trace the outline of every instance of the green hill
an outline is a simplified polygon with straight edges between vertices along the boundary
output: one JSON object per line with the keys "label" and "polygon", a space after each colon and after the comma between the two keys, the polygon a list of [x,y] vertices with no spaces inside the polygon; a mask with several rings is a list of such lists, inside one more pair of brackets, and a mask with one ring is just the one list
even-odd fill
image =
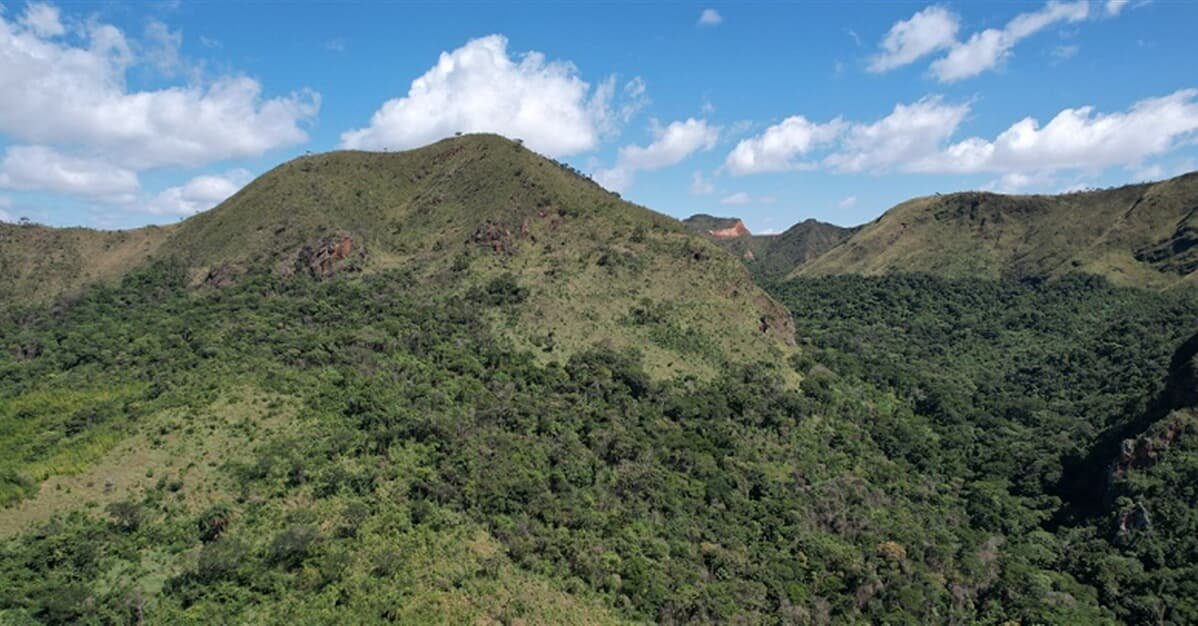
{"label": "green hill", "polygon": [[124,233],[9,227],[2,234],[16,236],[20,246],[6,246],[6,267],[5,300],[40,299],[73,291],[94,280],[115,278],[147,259],[173,259],[190,268],[195,285],[227,286],[252,273],[341,275],[403,269],[411,290],[430,292],[494,292],[488,297],[520,299],[495,325],[521,345],[557,361],[601,341],[615,348],[637,346],[656,375],[685,372],[709,375],[724,361],[740,362],[784,353],[793,339],[789,314],[754,285],[748,271],[671,218],[628,203],[564,166],[497,135],[466,135],[401,153],[338,152],[301,157],[266,173],[219,206],[168,228],[146,229]]}
{"label": "green hill", "polygon": [[50,228],[38,225],[17,225],[0,222],[0,309],[15,306],[34,306],[47,304],[64,295],[77,294],[85,287],[93,284],[112,281],[153,258],[174,227],[148,227],[126,231],[104,231],[82,228]]}
{"label": "green hill", "polygon": [[1198,172],[1161,182],[1051,196],[1013,196],[974,192],[920,198],[897,205],[821,257],[794,270],[794,276],[817,276],[849,273],[871,275],[903,273],[929,273],[949,277],[1050,277],[1076,272],[1104,275],[1117,284],[1160,287],[1193,282],[1198,256]]}
{"label": "green hill", "polygon": [[811,219],[799,223],[776,235],[756,235],[749,233],[739,218],[724,218],[698,214],[685,219],[683,223],[707,237],[730,253],[742,259],[754,274],[766,278],[774,278],[784,276],[797,267],[818,257],[838,244],[856,230],[851,228],[845,228]]}

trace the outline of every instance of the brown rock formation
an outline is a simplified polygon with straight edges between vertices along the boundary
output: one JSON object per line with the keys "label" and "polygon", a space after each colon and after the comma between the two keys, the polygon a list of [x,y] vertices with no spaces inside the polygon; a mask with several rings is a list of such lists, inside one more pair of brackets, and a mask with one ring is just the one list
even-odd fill
{"label": "brown rock formation", "polygon": [[350,257],[355,248],[355,242],[347,233],[334,236],[317,238],[311,241],[282,262],[279,267],[278,273],[283,276],[290,276],[297,272],[305,272],[314,277],[326,277],[332,275],[341,267],[341,263]]}
{"label": "brown rock formation", "polygon": [[737,220],[733,226],[727,228],[710,230],[709,233],[712,237],[719,239],[732,239],[752,235],[744,224],[742,220]]}

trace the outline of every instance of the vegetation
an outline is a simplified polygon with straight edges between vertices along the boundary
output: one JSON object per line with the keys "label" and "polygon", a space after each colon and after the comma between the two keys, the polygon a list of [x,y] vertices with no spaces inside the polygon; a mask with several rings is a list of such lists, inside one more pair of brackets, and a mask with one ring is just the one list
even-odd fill
{"label": "vegetation", "polygon": [[[32,252],[78,235],[88,254],[40,264],[0,246],[6,266],[20,268],[0,305],[0,623],[910,623],[1195,623],[1198,611],[1198,300],[1179,277],[1166,291],[1123,288],[1100,276],[1066,274],[1050,280],[996,279],[994,256],[977,255],[980,278],[913,275],[812,277],[754,285],[739,262],[669,219],[621,202],[577,174],[499,137],[459,137],[412,153],[316,155],[283,165],[216,209],[141,240],[23,227],[0,231]],[[1172,211],[1175,186],[1119,189],[1158,217]],[[1163,275],[1187,264],[1188,247],[1147,247],[1140,263]],[[1166,230],[1131,210],[1110,239]],[[1011,205],[979,196],[978,210],[1038,214],[1048,204]],[[23,298],[39,271],[65,299]],[[90,254],[120,260],[82,281],[76,268]],[[123,252],[111,258],[94,246],[107,238]],[[869,226],[824,257],[875,231]]]}
{"label": "vegetation", "polygon": [[1192,201],[1198,194],[1198,172],[1166,181],[1053,196],[1013,196],[974,192],[919,198],[897,205],[829,252],[795,270],[792,275],[821,276],[851,273],[864,275],[926,273],[953,278],[1046,278],[1081,272],[1104,276],[1117,285],[1162,288],[1192,283],[1198,264],[1198,251],[1193,234],[1198,227]]}
{"label": "vegetation", "polygon": [[[1083,446],[1164,380],[1172,347],[1195,311],[1192,299],[1115,289],[1092,279],[1036,287],[854,277],[779,286],[814,346],[794,362],[806,375],[801,389],[790,389],[772,365],[730,366],[713,380],[650,378],[634,354],[600,349],[547,365],[493,333],[486,319],[520,304],[519,281],[504,276],[476,294],[414,300],[402,272],[327,280],[254,274],[225,289],[193,289],[182,266],[161,263],[87,295],[66,310],[18,315],[3,325],[0,411],[8,506],[30,523],[0,550],[0,609],[9,621],[455,621],[463,620],[820,622],[824,620],[1098,622],[1154,616],[1186,622],[1194,560],[1178,556],[1165,568],[1152,557],[1184,526],[1121,533],[1113,523],[1123,509],[1144,503],[1152,516],[1192,520],[1194,504],[1160,491],[1185,481],[1193,451],[1127,477],[1126,495],[1102,510],[1071,513],[1059,479]],[[46,474],[86,474],[114,444],[107,431],[148,451],[191,437],[197,446],[140,467],[141,486],[77,483],[76,507],[40,509],[54,494],[34,488]],[[227,431],[242,433],[247,449],[222,454],[205,444],[230,440]],[[249,406],[244,420],[218,421],[232,403]],[[669,316],[645,306],[630,324]],[[1085,311],[1100,311],[1107,324],[1079,323]],[[1192,429],[1173,449],[1193,450]],[[1004,364],[1018,344],[1018,364]]]}
{"label": "vegetation", "polygon": [[904,423],[880,424],[873,433],[884,450],[938,476],[941,484],[958,484],[970,527],[1000,536],[1010,552],[1034,551],[1040,561],[1094,589],[1098,601],[1121,621],[1133,623],[1189,623],[1198,618],[1189,599],[1198,589],[1198,562],[1192,538],[1198,530],[1198,500],[1190,483],[1198,473],[1198,380],[1192,363],[1198,340],[1185,341],[1197,331],[1198,300],[1192,292],[1162,293],[1115,287],[1094,276],[1072,276],[1049,282],[1005,282],[913,276],[874,278],[840,276],[776,284],[773,291],[794,310],[798,334],[812,343],[807,357],[831,368],[823,375],[865,380],[892,391],[914,410]]}

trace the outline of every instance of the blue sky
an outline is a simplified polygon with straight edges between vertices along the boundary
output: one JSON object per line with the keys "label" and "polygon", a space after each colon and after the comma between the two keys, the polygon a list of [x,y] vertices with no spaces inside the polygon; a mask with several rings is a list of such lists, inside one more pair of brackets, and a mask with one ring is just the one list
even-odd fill
{"label": "blue sky", "polygon": [[419,146],[460,129],[521,136],[531,148],[572,163],[630,200],[681,218],[696,212],[741,216],[754,232],[776,231],[810,217],[845,225],[863,223],[910,196],[965,189],[1041,193],[1162,178],[1198,168],[1197,3],[1092,1],[1009,2],[745,4],[549,3],[398,4],[268,3],[3,3],[0,25],[0,219],[112,228],[172,222],[215,205],[255,176],[296,155],[345,147],[396,150]]}

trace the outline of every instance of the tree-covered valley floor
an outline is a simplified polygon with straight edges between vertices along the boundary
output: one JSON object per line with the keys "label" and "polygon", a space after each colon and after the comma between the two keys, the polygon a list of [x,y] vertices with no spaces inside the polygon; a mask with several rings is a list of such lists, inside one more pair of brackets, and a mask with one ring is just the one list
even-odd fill
{"label": "tree-covered valley floor", "polygon": [[[0,623],[799,623],[1192,623],[1198,620],[1198,435],[1192,410],[1161,403],[1177,373],[1179,347],[1198,330],[1198,301],[1192,293],[1122,289],[1085,277],[1030,284],[906,277],[805,279],[768,286],[793,312],[803,352],[788,365],[804,377],[796,390],[778,365],[729,365],[713,379],[650,379],[635,353],[594,348],[559,366],[514,349],[487,322],[524,298],[523,287],[508,277],[463,296],[432,296],[399,272],[318,280],[250,275],[231,288],[192,288],[183,269],[160,263],[59,307],[9,312],[0,329]],[[1131,464],[1107,481],[1125,437],[1164,442],[1148,463]]]}

